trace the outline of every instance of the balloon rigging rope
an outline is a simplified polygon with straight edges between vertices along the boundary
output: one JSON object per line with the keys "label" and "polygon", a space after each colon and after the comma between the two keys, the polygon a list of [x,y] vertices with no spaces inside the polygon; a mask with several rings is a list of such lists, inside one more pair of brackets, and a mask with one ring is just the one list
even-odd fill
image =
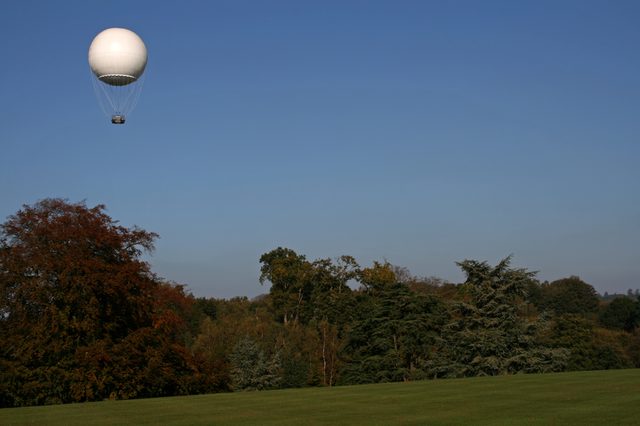
{"label": "balloon rigging rope", "polygon": [[143,75],[136,81],[130,84],[122,86],[114,86],[106,84],[100,80],[90,71],[93,85],[96,96],[103,111],[108,117],[115,115],[126,115],[134,108],[138,101],[141,93],[145,75]]}

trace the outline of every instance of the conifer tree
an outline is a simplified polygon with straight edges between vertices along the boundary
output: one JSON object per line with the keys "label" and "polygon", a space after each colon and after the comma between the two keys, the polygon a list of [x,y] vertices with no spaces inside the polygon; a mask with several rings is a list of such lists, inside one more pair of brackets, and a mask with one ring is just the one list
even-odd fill
{"label": "conifer tree", "polygon": [[566,357],[566,351],[547,348],[540,345],[535,341],[536,323],[518,315],[525,296],[525,290],[536,273],[521,269],[510,268],[511,257],[507,257],[493,267],[487,263],[468,259],[458,264],[467,276],[463,288],[466,296],[463,301],[456,304],[453,310],[453,320],[443,328],[441,343],[437,358],[433,362],[432,375],[436,377],[454,377],[503,374],[525,372],[559,371],[563,368]]}

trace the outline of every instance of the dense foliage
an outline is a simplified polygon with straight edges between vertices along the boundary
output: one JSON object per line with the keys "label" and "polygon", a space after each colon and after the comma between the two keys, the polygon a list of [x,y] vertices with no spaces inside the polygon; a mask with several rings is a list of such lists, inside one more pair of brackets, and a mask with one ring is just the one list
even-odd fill
{"label": "dense foliage", "polygon": [[436,362],[437,368],[433,370],[436,376],[454,377],[559,371],[564,370],[567,355],[566,351],[552,349],[536,338],[536,331],[545,325],[536,318],[526,318],[518,312],[524,308],[525,289],[530,286],[535,274],[524,269],[510,269],[510,258],[506,258],[493,268],[485,262],[466,260],[458,264],[467,275],[467,279],[460,289],[465,295],[463,300],[452,305],[453,320],[443,327],[442,337],[444,342]]}
{"label": "dense foliage", "polygon": [[194,298],[178,284],[164,282],[151,273],[141,253],[152,250],[156,235],[137,228],[124,228],[105,214],[103,205],[89,208],[83,203],[72,204],[60,199],[48,199],[22,209],[0,226],[0,406],[35,405],[116,398],[121,399],[208,392],[416,380],[430,378],[640,367],[640,301],[632,294],[603,302],[591,286],[575,276],[541,284],[530,270],[512,267],[510,257],[494,265],[473,260],[458,262],[467,279],[459,285],[432,278],[420,278],[386,262],[362,267],[350,256],[312,261],[288,248],[277,248],[261,256],[261,283],[270,283],[269,293],[253,300]]}
{"label": "dense foliage", "polygon": [[181,287],[160,282],[140,258],[143,250],[151,250],[156,235],[136,228],[130,229],[120,226],[104,213],[104,206],[88,208],[83,204],[72,204],[52,198],[24,208],[5,222],[0,229],[0,406],[43,404],[115,398],[127,398],[190,393],[211,388],[208,378],[185,344],[184,338],[191,309],[190,296],[185,295]]}

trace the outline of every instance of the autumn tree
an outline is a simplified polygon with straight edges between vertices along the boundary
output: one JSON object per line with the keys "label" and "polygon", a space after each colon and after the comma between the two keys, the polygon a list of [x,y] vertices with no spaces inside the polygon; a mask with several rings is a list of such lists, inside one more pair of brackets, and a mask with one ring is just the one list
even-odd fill
{"label": "autumn tree", "polygon": [[[127,228],[120,225],[105,213],[103,204],[90,208],[83,203],[72,203],[59,199],[46,199],[31,206],[26,205],[0,226],[0,401],[3,406],[41,404],[104,399],[110,397],[125,398],[189,392],[191,378],[187,378],[196,368],[180,345],[173,345],[181,332],[182,320],[176,310],[186,309],[184,294],[168,285],[161,285],[141,258],[143,252],[152,250],[156,234],[135,227]],[[186,373],[179,380],[172,374],[157,375],[159,371],[166,372],[170,368]]]}

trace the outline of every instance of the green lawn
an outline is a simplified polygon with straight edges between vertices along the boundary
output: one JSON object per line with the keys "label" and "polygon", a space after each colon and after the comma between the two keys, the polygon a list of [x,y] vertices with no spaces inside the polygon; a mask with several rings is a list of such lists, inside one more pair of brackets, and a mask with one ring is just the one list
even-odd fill
{"label": "green lawn", "polygon": [[133,424],[224,425],[229,424],[252,425],[337,425],[341,424],[386,425],[490,424],[511,425],[518,424],[555,425],[603,425],[640,424],[640,369],[609,371],[455,379],[420,382],[238,393],[91,403],[0,410],[0,425],[32,424],[37,425],[114,425]]}

